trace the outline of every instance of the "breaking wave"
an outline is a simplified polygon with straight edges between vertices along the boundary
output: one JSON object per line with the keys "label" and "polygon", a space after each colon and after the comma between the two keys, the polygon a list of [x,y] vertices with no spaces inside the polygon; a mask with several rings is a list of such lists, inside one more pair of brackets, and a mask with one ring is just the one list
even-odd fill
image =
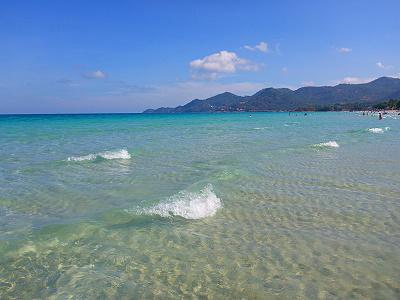
{"label": "breaking wave", "polygon": [[164,217],[180,216],[186,219],[201,219],[213,216],[222,206],[222,202],[213,191],[213,187],[210,183],[200,191],[196,193],[183,191],[167,199],[166,201],[149,208],[142,208],[130,210],[126,210],[127,212],[145,215],[158,215]]}
{"label": "breaking wave", "polygon": [[75,156],[69,157],[68,156],[67,161],[81,161],[94,160],[99,158],[108,159],[106,160],[119,159],[129,159],[132,157],[126,149],[119,149],[121,150],[109,151],[101,152],[93,154],[88,154],[88,155],[73,157]]}
{"label": "breaking wave", "polygon": [[376,133],[384,133],[382,132],[390,130],[390,127],[387,127],[383,128],[372,128],[368,129],[369,132]]}
{"label": "breaking wave", "polygon": [[326,142],[313,145],[316,147],[321,147],[321,148],[325,147],[338,148],[339,146],[339,144],[335,141],[328,141],[330,142]]}

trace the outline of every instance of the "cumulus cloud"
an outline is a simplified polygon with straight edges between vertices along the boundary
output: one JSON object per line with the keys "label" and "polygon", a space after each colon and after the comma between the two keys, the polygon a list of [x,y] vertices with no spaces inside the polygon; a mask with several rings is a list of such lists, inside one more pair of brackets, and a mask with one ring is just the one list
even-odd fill
{"label": "cumulus cloud", "polygon": [[202,79],[214,79],[218,78],[222,74],[230,74],[234,73],[238,71],[256,71],[259,69],[259,65],[254,64],[248,60],[239,57],[236,53],[223,50],[219,52],[209,55],[203,58],[194,60],[190,62],[190,67],[193,71],[192,76],[193,78]]}
{"label": "cumulus cloud", "polygon": [[350,48],[344,47],[340,47],[342,48],[337,48],[337,51],[340,53],[348,53],[352,51],[352,49]]}
{"label": "cumulus cloud", "polygon": [[88,72],[83,74],[83,77],[91,79],[103,79],[107,77],[107,76],[103,71],[97,70],[95,71]]}
{"label": "cumulus cloud", "polygon": [[260,43],[254,46],[245,45],[244,48],[251,51],[257,51],[264,52],[264,53],[268,52],[268,44],[265,42],[260,42]]}

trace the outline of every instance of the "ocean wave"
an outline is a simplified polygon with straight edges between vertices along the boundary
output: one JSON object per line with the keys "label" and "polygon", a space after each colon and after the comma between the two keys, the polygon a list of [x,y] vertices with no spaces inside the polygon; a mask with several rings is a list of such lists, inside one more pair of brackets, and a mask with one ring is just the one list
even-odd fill
{"label": "ocean wave", "polygon": [[108,151],[91,154],[86,155],[82,156],[78,156],[74,157],[75,156],[69,157],[68,156],[67,161],[81,161],[94,160],[99,158],[108,159],[106,160],[119,159],[129,159],[132,157],[126,149],[120,149],[118,150],[112,151]]}
{"label": "ocean wave", "polygon": [[299,124],[299,122],[288,122],[290,123],[285,123],[283,126],[287,127],[294,126]]}
{"label": "ocean wave", "polygon": [[390,130],[390,127],[387,127],[383,128],[372,128],[368,129],[369,132],[376,133],[384,133],[382,132]]}
{"label": "ocean wave", "polygon": [[252,129],[256,130],[262,130],[270,128],[271,127],[256,127]]}
{"label": "ocean wave", "polygon": [[339,146],[339,144],[335,141],[328,141],[330,142],[326,142],[313,145],[316,147],[325,147],[338,148]]}
{"label": "ocean wave", "polygon": [[222,206],[222,202],[213,191],[213,187],[210,183],[200,191],[196,193],[192,192],[183,191],[167,199],[166,201],[149,208],[140,208],[126,211],[130,213],[134,213],[144,215],[158,215],[164,217],[180,216],[186,219],[201,219],[213,216]]}

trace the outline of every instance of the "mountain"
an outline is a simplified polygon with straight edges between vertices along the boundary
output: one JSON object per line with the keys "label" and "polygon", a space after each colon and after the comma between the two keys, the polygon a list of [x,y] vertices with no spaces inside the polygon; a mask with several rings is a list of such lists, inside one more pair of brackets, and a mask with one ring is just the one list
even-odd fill
{"label": "mountain", "polygon": [[357,104],[357,107],[367,107],[382,101],[400,97],[400,78],[382,77],[367,83],[359,84],[339,84],[335,86],[307,87],[303,87],[296,90],[292,90],[287,88],[265,88],[250,96],[240,96],[227,92],[203,100],[197,99],[193,100],[184,105],[173,108],[168,108],[148,109],[143,113],[183,113],[206,112],[237,111],[260,111],[301,110],[299,109],[310,110],[328,108],[338,104],[341,108],[351,104]]}

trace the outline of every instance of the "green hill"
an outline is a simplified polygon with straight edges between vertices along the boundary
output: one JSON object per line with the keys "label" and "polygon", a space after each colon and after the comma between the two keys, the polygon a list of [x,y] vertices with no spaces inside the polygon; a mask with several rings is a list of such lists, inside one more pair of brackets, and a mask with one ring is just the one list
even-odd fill
{"label": "green hill", "polygon": [[361,109],[366,108],[383,101],[400,97],[400,78],[382,77],[368,83],[360,84],[341,84],[334,86],[308,87],[303,87],[296,90],[292,90],[287,88],[269,88],[263,89],[250,96],[240,96],[227,92],[203,100],[195,99],[184,105],[173,108],[168,108],[148,109],[143,113],[180,113],[238,111],[247,111],[251,112],[262,111],[316,110],[355,109]]}

